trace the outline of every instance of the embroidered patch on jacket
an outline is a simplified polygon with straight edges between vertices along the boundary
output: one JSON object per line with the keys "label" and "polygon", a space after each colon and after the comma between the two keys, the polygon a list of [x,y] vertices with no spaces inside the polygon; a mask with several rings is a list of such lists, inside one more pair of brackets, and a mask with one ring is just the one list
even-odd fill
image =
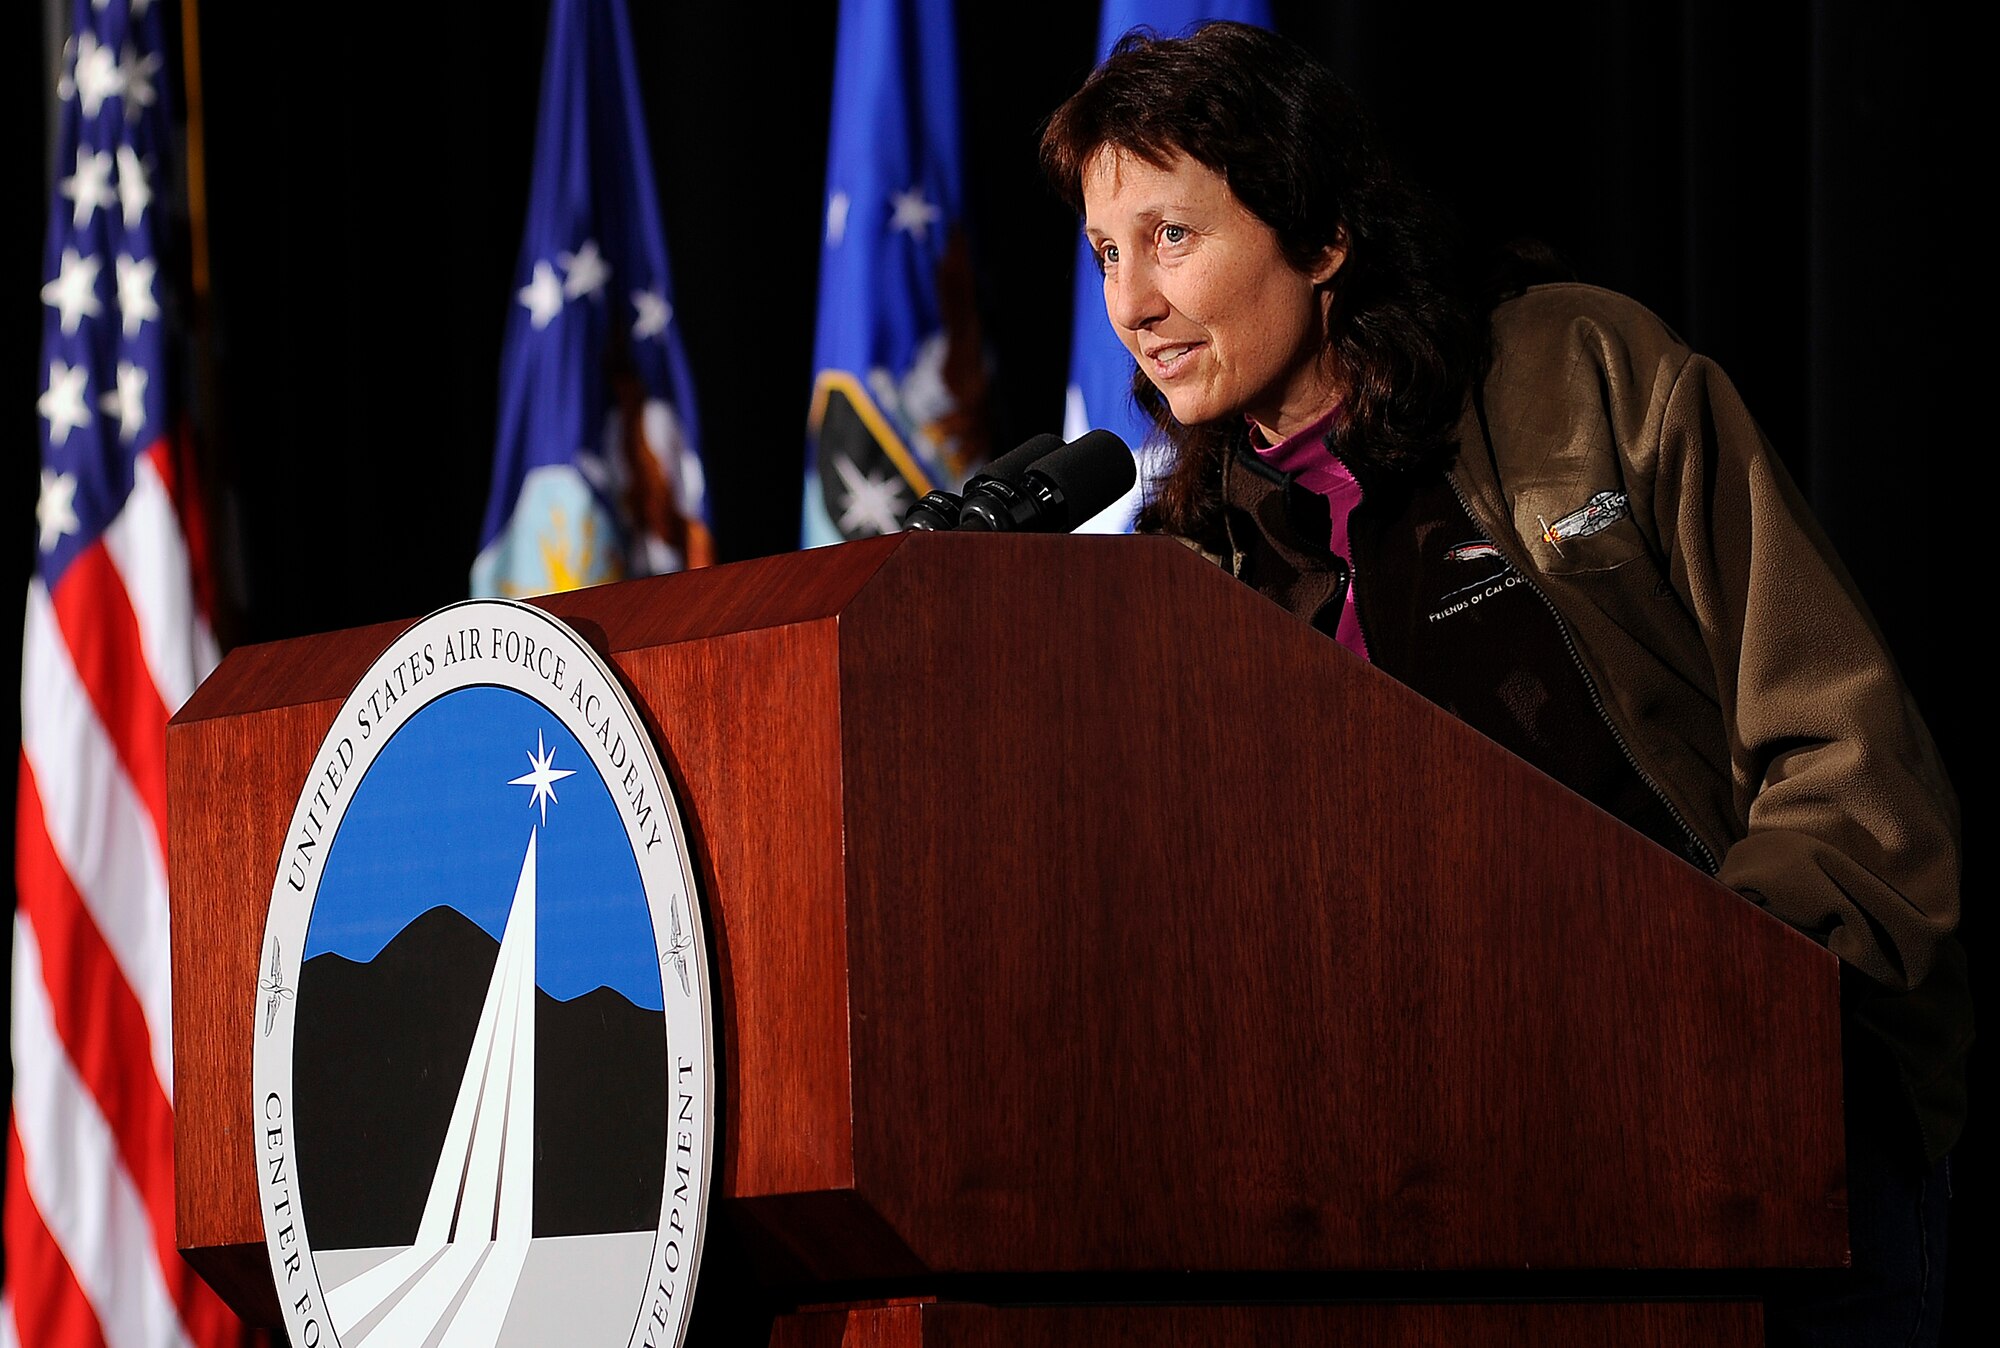
{"label": "embroidered patch on jacket", "polygon": [[1593,495],[1583,507],[1550,523],[1544,523],[1543,539],[1553,545],[1593,535],[1609,527],[1629,513],[1628,496],[1624,492],[1604,491]]}
{"label": "embroidered patch on jacket", "polygon": [[1441,606],[1427,614],[1427,622],[1437,623],[1471,611],[1474,606],[1492,599],[1523,582],[1500,551],[1490,540],[1474,539],[1449,548],[1444,553],[1444,560],[1456,562],[1497,561],[1498,568],[1486,568],[1486,574],[1443,595],[1436,601]]}

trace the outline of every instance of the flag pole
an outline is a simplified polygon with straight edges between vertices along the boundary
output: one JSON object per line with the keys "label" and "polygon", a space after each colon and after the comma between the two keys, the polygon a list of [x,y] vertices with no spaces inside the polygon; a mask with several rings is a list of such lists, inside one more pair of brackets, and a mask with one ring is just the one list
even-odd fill
{"label": "flag pole", "polygon": [[[209,294],[209,245],[205,177],[205,128],[200,56],[198,0],[183,0],[181,10],[187,145],[185,157],[190,234],[192,291],[201,320],[205,320]],[[203,365],[207,365],[206,341],[202,341]]]}
{"label": "flag pole", "polygon": [[206,168],[205,104],[201,62],[199,0],[181,0],[183,82],[186,144],[184,159],[189,238],[190,331],[194,370],[189,433],[185,453],[200,518],[206,523],[206,575],[196,579],[198,592],[205,589],[211,626],[222,650],[237,642],[245,588],[240,573],[233,512],[227,512],[220,470],[223,435],[215,364]]}

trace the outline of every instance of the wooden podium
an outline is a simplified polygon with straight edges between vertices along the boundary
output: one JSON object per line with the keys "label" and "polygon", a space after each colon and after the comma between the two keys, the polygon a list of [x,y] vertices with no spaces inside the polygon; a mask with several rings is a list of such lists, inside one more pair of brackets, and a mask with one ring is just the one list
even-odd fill
{"label": "wooden podium", "polygon": [[[773,1343],[1314,1342],[1761,1342],[1753,1278],[1717,1282],[1725,1272],[1840,1265],[1846,1254],[1837,974],[1833,957],[1168,540],[920,533],[539,600],[609,656],[656,735],[690,829],[716,957],[722,1101],[716,1210],[785,1307]],[[180,1248],[226,1299],[255,1320],[277,1319],[259,1221],[251,1128],[252,1014],[265,909],[292,804],[339,702],[397,629],[383,625],[234,651],[168,728]]]}

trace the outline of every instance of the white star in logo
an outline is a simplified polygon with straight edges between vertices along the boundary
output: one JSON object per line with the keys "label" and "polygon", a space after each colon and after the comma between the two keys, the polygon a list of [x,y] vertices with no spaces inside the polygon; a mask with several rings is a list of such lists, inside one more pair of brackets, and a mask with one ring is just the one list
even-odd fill
{"label": "white star in logo", "polygon": [[848,491],[838,526],[844,535],[862,530],[880,534],[895,533],[900,527],[899,507],[905,492],[900,478],[865,476],[848,458],[836,459],[835,467]]}
{"label": "white star in logo", "polygon": [[81,526],[73,507],[78,484],[74,474],[59,473],[45,467],[41,470],[40,491],[36,510],[40,547],[43,552],[52,552],[63,536],[77,532]]}
{"label": "white star in logo", "polygon": [[101,409],[117,417],[120,423],[119,438],[122,443],[131,444],[147,423],[144,400],[148,382],[148,374],[144,367],[125,361],[119,361],[117,371],[116,389],[106,393],[100,401]]}
{"label": "white star in logo", "polygon": [[917,239],[924,239],[929,226],[942,218],[942,210],[926,200],[920,184],[904,192],[893,194],[890,228],[906,230]]}
{"label": "white star in logo", "polygon": [[562,286],[552,266],[547,261],[537,261],[534,266],[530,283],[517,292],[521,303],[529,309],[532,326],[537,330],[545,329],[561,311],[564,303]]}
{"label": "white star in logo", "polygon": [[581,298],[601,290],[611,273],[594,240],[586,240],[575,253],[558,253],[558,261],[565,270],[563,293],[567,299]]}
{"label": "white star in logo", "polygon": [[115,197],[110,180],[114,162],[112,154],[87,150],[80,146],[77,152],[75,174],[62,181],[60,191],[74,201],[73,222],[78,229],[87,226],[98,208],[108,206]]}
{"label": "white star in logo", "polygon": [[152,79],[162,66],[162,57],[156,53],[149,52],[142,55],[129,43],[124,47],[123,56],[118,67],[124,102],[125,113],[128,122],[136,122],[146,107],[151,107],[157,98]]}
{"label": "white star in logo", "polygon": [[509,785],[524,785],[532,787],[531,808],[537,805],[541,806],[541,823],[546,826],[546,804],[556,800],[553,783],[574,774],[574,770],[552,770],[553,751],[545,750],[542,732],[538,731],[538,750],[528,754],[533,768],[532,772],[510,780]]}
{"label": "white star in logo", "polygon": [[826,225],[826,244],[831,247],[838,247],[843,241],[851,200],[845,191],[837,190],[829,197]]}
{"label": "white star in logo", "polygon": [[631,334],[635,340],[644,340],[658,335],[665,331],[671,319],[673,308],[662,293],[651,291],[634,291],[630,296],[636,315]]}
{"label": "white star in logo", "polygon": [[136,228],[152,199],[147,170],[139,156],[130,145],[121,144],[117,150],[117,190],[125,225],[128,230]]}
{"label": "white star in logo", "polygon": [[61,256],[58,276],[43,286],[40,293],[42,300],[59,311],[61,329],[66,334],[74,334],[83,318],[97,316],[102,310],[96,291],[96,284],[101,265],[100,258],[82,256],[74,248],[65,248]]}
{"label": "white star in logo", "polygon": [[83,366],[72,367],[61,361],[51,361],[48,387],[38,398],[37,411],[50,422],[50,441],[57,446],[65,443],[70,430],[88,425],[92,417],[86,404],[88,370]]}
{"label": "white star in logo", "polygon": [[94,34],[87,31],[80,36],[73,71],[73,85],[80,99],[81,109],[86,119],[96,117],[105,99],[121,95],[123,76],[115,54],[110,48],[99,44]]}
{"label": "white star in logo", "polygon": [[159,319],[160,311],[152,293],[157,263],[151,258],[137,259],[121,254],[116,259],[117,282],[123,334],[128,338],[136,337],[145,321]]}

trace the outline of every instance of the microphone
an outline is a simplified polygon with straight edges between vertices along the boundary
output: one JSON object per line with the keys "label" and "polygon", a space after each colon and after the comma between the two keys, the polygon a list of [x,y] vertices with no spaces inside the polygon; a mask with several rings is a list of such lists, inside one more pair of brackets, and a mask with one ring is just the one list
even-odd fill
{"label": "microphone", "polygon": [[[1063,445],[1060,436],[1045,433],[1035,436],[992,462],[969,479],[965,488],[967,495],[977,490],[992,480],[1011,481],[1030,465]],[[917,502],[906,515],[902,525],[907,531],[951,530],[960,523],[962,496],[943,490],[932,490]]]}
{"label": "microphone", "polygon": [[969,484],[960,508],[959,531],[1068,532],[1119,499],[1137,480],[1136,464],[1128,447],[1114,432],[1096,429],[1038,459],[1016,482],[997,480]]}

